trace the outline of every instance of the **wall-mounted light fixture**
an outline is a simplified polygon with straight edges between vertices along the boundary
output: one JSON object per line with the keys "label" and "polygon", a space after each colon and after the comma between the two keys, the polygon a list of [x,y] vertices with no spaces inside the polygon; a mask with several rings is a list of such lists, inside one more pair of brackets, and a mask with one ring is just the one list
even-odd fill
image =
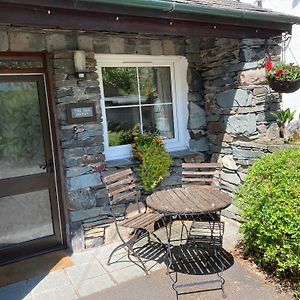
{"label": "wall-mounted light fixture", "polygon": [[85,51],[77,50],[75,51],[74,52],[74,60],[75,70],[78,76],[78,78],[83,78],[85,77],[86,67]]}

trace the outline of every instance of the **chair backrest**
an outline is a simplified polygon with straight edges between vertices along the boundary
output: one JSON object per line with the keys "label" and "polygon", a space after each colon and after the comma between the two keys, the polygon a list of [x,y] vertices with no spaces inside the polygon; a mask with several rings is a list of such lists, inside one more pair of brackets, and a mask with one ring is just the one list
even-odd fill
{"label": "chair backrest", "polygon": [[221,182],[220,173],[223,164],[217,163],[182,163],[182,185],[196,185],[202,188],[215,189],[221,189],[220,182]]}
{"label": "chair backrest", "polygon": [[137,202],[139,198],[139,191],[136,184],[136,177],[131,169],[127,169],[112,174],[104,177],[102,179],[105,184],[111,206],[120,203],[124,201],[130,202],[134,201]]}

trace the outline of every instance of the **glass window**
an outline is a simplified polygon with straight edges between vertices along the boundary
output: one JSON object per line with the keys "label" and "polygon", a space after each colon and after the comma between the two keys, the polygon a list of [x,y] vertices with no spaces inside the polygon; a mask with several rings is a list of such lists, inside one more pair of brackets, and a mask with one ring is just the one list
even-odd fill
{"label": "glass window", "polygon": [[[102,104],[102,109],[104,117],[104,132],[105,152],[107,160],[126,157],[130,156],[130,131],[138,125],[142,133],[157,133],[165,142],[167,150],[174,151],[186,148],[187,143],[187,138],[182,136],[187,132],[187,92],[184,97],[180,97],[182,90],[182,83],[175,80],[177,74],[178,77],[182,76],[186,82],[186,77],[187,63],[183,74],[179,74],[181,70],[177,69],[175,61],[166,56],[166,61],[161,57],[146,57],[152,61],[143,63],[140,56],[125,57],[121,55],[98,55],[99,76],[101,80]],[[181,113],[181,119],[178,119],[178,113]],[[186,127],[183,131],[183,125]]]}
{"label": "glass window", "polygon": [[142,132],[155,132],[164,139],[174,138],[174,127],[173,122],[171,82],[170,67],[103,67],[102,72],[104,94],[105,108],[107,123],[109,146],[115,146],[129,144],[128,133],[136,124],[139,124]]}

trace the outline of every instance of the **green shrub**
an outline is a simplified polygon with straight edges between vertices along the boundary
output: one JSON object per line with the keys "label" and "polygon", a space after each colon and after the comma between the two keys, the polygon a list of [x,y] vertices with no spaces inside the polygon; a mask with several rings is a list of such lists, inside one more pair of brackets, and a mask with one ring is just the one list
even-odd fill
{"label": "green shrub", "polygon": [[275,273],[279,277],[292,280],[296,285],[299,284],[300,272],[300,247],[299,243],[300,239],[300,148],[294,148],[292,149],[279,151],[265,156],[257,160],[254,165],[250,168],[244,184],[239,189],[235,196],[242,210],[241,214],[245,221],[241,226],[241,230],[244,235],[244,248],[245,254],[253,256],[260,265]]}
{"label": "green shrub", "polygon": [[141,163],[138,169],[138,175],[140,179],[144,191],[148,192],[155,188],[159,182],[161,182],[168,174],[172,160],[169,154],[165,152],[164,148],[160,145],[153,143],[155,144],[148,144],[139,147],[139,151],[143,152],[143,158]]}

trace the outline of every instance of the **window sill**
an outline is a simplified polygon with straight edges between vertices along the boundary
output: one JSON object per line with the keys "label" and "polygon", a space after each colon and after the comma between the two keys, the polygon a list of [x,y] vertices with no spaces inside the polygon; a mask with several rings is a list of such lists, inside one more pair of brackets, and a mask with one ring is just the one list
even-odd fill
{"label": "window sill", "polygon": [[[130,166],[139,164],[139,161],[133,158],[134,157],[131,157],[127,158],[112,160],[106,162],[106,166],[107,168],[120,167]],[[174,151],[172,152],[168,152],[171,156],[173,159],[180,158],[191,155],[195,155],[199,153],[198,152],[192,151],[189,149],[184,149],[186,150]]]}

